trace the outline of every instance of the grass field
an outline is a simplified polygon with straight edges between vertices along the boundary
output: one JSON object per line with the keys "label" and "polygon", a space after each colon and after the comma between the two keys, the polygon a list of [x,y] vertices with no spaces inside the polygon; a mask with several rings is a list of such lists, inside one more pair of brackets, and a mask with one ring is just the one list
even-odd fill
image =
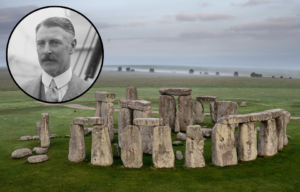
{"label": "grass field", "polygon": [[[204,153],[206,168],[188,169],[184,167],[184,160],[175,160],[175,169],[157,169],[153,167],[151,155],[144,155],[142,169],[125,169],[120,159],[114,159],[114,164],[109,167],[92,166],[90,162],[91,154],[91,135],[85,137],[87,153],[86,161],[81,163],[72,163],[68,161],[68,149],[69,139],[62,136],[70,134],[69,125],[74,117],[81,116],[93,116],[94,112],[90,110],[68,108],[63,106],[47,106],[37,103],[25,94],[15,85],[7,71],[0,69],[0,139],[1,143],[0,152],[0,191],[148,191],[294,191],[300,191],[300,137],[299,126],[300,120],[290,120],[286,133],[293,137],[285,148],[274,156],[269,158],[259,157],[255,161],[241,162],[237,166],[221,167],[214,166],[211,162],[211,139],[205,140]],[[94,91],[108,91],[116,94],[115,108],[119,108],[117,103],[118,99],[125,98],[125,88],[131,85],[138,87],[139,99],[151,101],[153,105],[153,110],[158,110],[159,89],[165,87],[183,87],[192,89],[192,97],[208,95],[218,96],[218,100],[234,101],[239,103],[243,101],[247,102],[247,107],[238,110],[242,114],[276,108],[283,108],[295,116],[300,116],[300,79],[282,79],[235,77],[208,77],[192,75],[136,73],[116,72],[106,72],[101,74],[98,80],[90,90],[80,98],[69,102],[93,107],[95,107]],[[17,149],[26,147],[32,149],[40,145],[38,140],[24,141],[17,141],[23,135],[37,135],[35,125],[39,121],[43,112],[49,113],[50,119],[50,133],[60,134],[62,138],[51,138],[51,146],[48,152],[49,160],[39,164],[27,164],[26,157],[19,159],[11,159],[11,152]],[[204,126],[212,127],[209,116],[206,116]],[[174,154],[178,149],[184,153],[185,145],[174,147]],[[116,111],[114,128],[117,128],[117,120],[118,114]],[[205,104],[205,112],[209,112],[208,104]],[[172,141],[176,140],[176,135],[172,133]],[[118,142],[116,134],[113,142]],[[158,114],[153,114],[153,117],[158,117]]]}

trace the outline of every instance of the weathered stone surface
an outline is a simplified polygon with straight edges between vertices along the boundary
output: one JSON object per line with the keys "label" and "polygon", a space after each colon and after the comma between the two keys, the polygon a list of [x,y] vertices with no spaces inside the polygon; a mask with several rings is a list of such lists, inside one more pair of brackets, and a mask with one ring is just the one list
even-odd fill
{"label": "weathered stone surface", "polygon": [[28,160],[27,158],[28,163],[40,163],[48,160],[49,159],[47,155],[38,155],[34,156],[28,157]]}
{"label": "weathered stone surface", "polygon": [[246,102],[242,102],[240,106],[242,107],[246,107]]}
{"label": "weathered stone surface", "polygon": [[109,129],[109,135],[110,141],[112,144],[114,137],[114,128],[110,128],[112,129]]}
{"label": "weathered stone surface", "polygon": [[41,122],[37,122],[36,125],[37,132],[38,136],[40,136]]}
{"label": "weathered stone surface", "polygon": [[273,119],[276,118],[280,117],[283,113],[285,111],[282,109],[270,109],[272,110],[268,110],[264,112],[270,112]]}
{"label": "weathered stone surface", "polygon": [[88,129],[89,128],[84,128],[84,135],[88,135],[90,133]]}
{"label": "weathered stone surface", "polygon": [[113,146],[114,152],[114,158],[120,158],[119,149],[117,142],[116,144],[115,142]]}
{"label": "weathered stone surface", "polygon": [[96,101],[111,103],[113,103],[115,99],[115,94],[113,93],[104,92],[100,92],[96,91],[95,93],[95,97]]}
{"label": "weathered stone surface", "polygon": [[161,126],[163,122],[164,121],[160,118],[135,118],[133,122],[135,124],[133,125],[144,126]]}
{"label": "weathered stone surface", "polygon": [[12,152],[12,153],[11,157],[14,158],[21,158],[32,154],[32,151],[30,149],[26,148],[21,148],[23,149],[18,149]]}
{"label": "weathered stone surface", "polygon": [[143,164],[143,158],[142,141],[139,127],[138,126],[128,125],[129,126],[125,127],[122,133],[121,143],[122,147],[121,148],[121,158],[123,163],[125,167],[130,168],[141,168]]}
{"label": "weathered stone surface", "polygon": [[181,145],[184,144],[180,141],[175,141],[171,144],[176,145]]}
{"label": "weathered stone surface", "polygon": [[233,131],[230,125],[225,125],[217,123],[213,128],[212,135],[212,163],[216,165],[221,166],[236,165],[237,163],[237,154],[235,140]]}
{"label": "weathered stone surface", "polygon": [[[139,126],[142,140],[142,144],[143,152],[144,153],[152,154],[152,150],[153,136],[153,130],[154,126],[143,126],[141,125]],[[134,121],[135,119],[146,118],[152,118],[152,111],[150,110],[146,111],[142,111],[134,110],[133,115]]]}
{"label": "weathered stone surface", "polygon": [[182,160],[183,159],[183,155],[182,152],[177,150],[176,153],[176,157],[178,160]]}
{"label": "weathered stone surface", "polygon": [[194,124],[193,123],[193,104],[192,97],[190,96],[179,96],[178,99],[178,113],[177,113],[179,121],[180,126],[180,130],[182,131],[186,131],[187,126]]}
{"label": "weathered stone surface", "polygon": [[[159,117],[163,119],[164,121],[165,122],[167,118],[168,120],[168,123],[170,127],[173,131],[175,129],[175,125],[176,111],[176,102],[173,96],[167,95],[161,95],[159,98]],[[164,123],[165,127],[167,125]],[[167,117],[168,115],[168,118]]]}
{"label": "weathered stone surface", "polygon": [[101,102],[101,116],[103,119],[104,124],[107,124],[109,128],[109,133],[110,139],[112,142],[113,138],[114,121],[114,104],[112,103]]}
{"label": "weathered stone surface", "polygon": [[118,136],[118,129],[113,129],[115,135],[116,133]]}
{"label": "weathered stone surface", "polygon": [[113,160],[112,153],[111,144],[109,134],[109,128],[107,124],[105,124],[101,126],[95,126],[93,127],[92,138],[91,160],[91,163],[92,165],[109,166],[113,164]]}
{"label": "weathered stone surface", "polygon": [[250,121],[252,122],[259,121],[267,121],[272,119],[272,116],[270,112],[264,111],[265,112],[251,113],[247,115],[250,117]]}
{"label": "weathered stone surface", "polygon": [[32,151],[37,153],[38,154],[43,154],[48,152],[48,148],[36,147],[35,148],[34,147]]}
{"label": "weathered stone surface", "polygon": [[84,137],[84,129],[83,125],[79,125],[71,123],[70,126],[71,137],[69,143],[69,153],[68,157],[69,161],[74,162],[81,162],[85,160],[86,154],[86,149]]}
{"label": "weathered stone surface", "polygon": [[278,151],[278,141],[277,134],[275,118],[271,120],[265,121],[260,122],[260,128],[258,144],[258,155],[263,156],[271,156],[275,155]]}
{"label": "weathered stone surface", "polygon": [[243,123],[239,124],[238,131],[238,139],[237,143],[238,153],[238,160],[245,161],[249,161],[253,160],[257,158],[257,133],[256,129],[255,122],[249,122],[247,123]]}
{"label": "weathered stone surface", "polygon": [[50,147],[50,143],[49,130],[49,114],[47,113],[42,113],[41,116],[41,124],[40,135],[41,147]]}
{"label": "weathered stone surface", "polygon": [[152,157],[153,163],[155,168],[173,168],[175,159],[172,144],[171,134],[171,130],[170,127],[164,126],[158,126],[154,128],[153,133],[153,152]]}
{"label": "weathered stone surface", "polygon": [[119,112],[118,119],[118,139],[119,145],[121,148],[121,143],[122,133],[123,129],[129,125],[132,125],[133,123],[133,110],[128,108],[121,108]]}
{"label": "weathered stone surface", "polygon": [[89,133],[92,133],[93,129],[94,128],[88,127],[90,128],[87,128]]}
{"label": "weathered stone surface", "polygon": [[131,100],[138,100],[138,97],[137,88],[132,86],[127,88],[126,89],[126,99]]}
{"label": "weathered stone surface", "polygon": [[30,140],[32,136],[21,136],[19,140],[21,141]]}
{"label": "weathered stone surface", "polygon": [[216,102],[210,102],[210,112],[211,120],[212,124],[218,123],[217,122],[217,115],[218,109],[217,111],[217,106]]}
{"label": "weathered stone surface", "polygon": [[100,101],[96,101],[95,111],[94,116],[97,117],[101,117],[101,102]]}
{"label": "weathered stone surface", "polygon": [[161,88],[159,91],[161,95],[165,95],[180,96],[186,96],[191,95],[192,90],[189,88]]}
{"label": "weathered stone surface", "polygon": [[217,121],[224,116],[232,115],[234,114],[234,110],[233,105],[231,101],[218,101],[215,103],[217,106]]}
{"label": "weathered stone surface", "polygon": [[284,139],[285,137],[284,141],[284,145],[287,145],[288,143],[287,134],[286,136],[287,124],[289,123],[290,117],[290,113],[286,111],[284,111],[283,114],[284,115],[283,122],[283,127]]}
{"label": "weathered stone surface", "polygon": [[104,121],[105,120],[101,117],[77,117],[73,119],[73,124],[84,125],[102,125]]}
{"label": "weathered stone surface", "polygon": [[203,155],[204,140],[203,140],[201,128],[199,125],[191,125],[187,127],[187,134],[185,154],[185,166],[188,168],[205,167],[205,161]]}
{"label": "weathered stone surface", "polygon": [[39,139],[39,136],[32,136],[32,139]]}
{"label": "weathered stone surface", "polygon": [[211,137],[212,131],[212,129],[208,128],[201,128],[202,132],[202,136],[205,137]]}
{"label": "weathered stone surface", "polygon": [[234,115],[238,115],[239,114],[238,110],[238,106],[237,102],[232,102],[234,111]]}
{"label": "weathered stone surface", "polygon": [[284,116],[282,115],[277,118],[275,118],[276,127],[278,142],[278,151],[283,149],[284,143],[285,138],[283,125],[284,121]]}
{"label": "weathered stone surface", "polygon": [[195,115],[195,123],[202,124],[200,123],[204,123],[204,109],[203,105],[201,101],[197,101],[196,99],[194,106],[194,110],[193,108]]}
{"label": "weathered stone surface", "polygon": [[177,135],[177,139],[184,140],[186,140],[186,134],[179,132]]}
{"label": "weathered stone surface", "polygon": [[255,129],[259,132],[260,131],[260,127],[258,127]]}
{"label": "weathered stone surface", "polygon": [[129,108],[131,109],[144,111],[147,110],[151,110],[152,106],[151,102],[143,100],[134,100],[120,99],[118,102],[119,106],[123,108]]}
{"label": "weathered stone surface", "polygon": [[51,138],[60,137],[60,135],[54,134],[49,134],[50,139]]}
{"label": "weathered stone surface", "polygon": [[175,119],[175,128],[174,132],[180,132],[180,128],[179,119],[177,116]]}
{"label": "weathered stone surface", "polygon": [[65,135],[65,138],[70,138],[72,136],[69,135]]}
{"label": "weathered stone surface", "polygon": [[217,97],[215,96],[200,96],[196,97],[196,100],[202,102],[206,101],[210,102],[214,102],[217,101]]}
{"label": "weathered stone surface", "polygon": [[230,115],[224,116],[218,119],[218,123],[225,124],[234,124],[245,123],[250,122],[250,117],[247,113],[246,115]]}

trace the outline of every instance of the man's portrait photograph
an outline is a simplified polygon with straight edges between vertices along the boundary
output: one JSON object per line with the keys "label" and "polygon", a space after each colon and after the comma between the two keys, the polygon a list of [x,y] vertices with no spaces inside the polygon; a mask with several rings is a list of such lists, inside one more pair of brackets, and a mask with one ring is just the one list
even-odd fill
{"label": "man's portrait photograph", "polygon": [[97,79],[101,71],[103,60],[103,47],[101,37],[91,22],[85,17],[74,10],[62,7],[47,7],[35,11],[23,18],[17,25],[11,34],[8,44],[7,51],[7,59],[8,67],[13,78],[17,85],[28,95],[37,100],[52,103],[57,103],[66,102],[77,98],[86,92],[93,84]]}

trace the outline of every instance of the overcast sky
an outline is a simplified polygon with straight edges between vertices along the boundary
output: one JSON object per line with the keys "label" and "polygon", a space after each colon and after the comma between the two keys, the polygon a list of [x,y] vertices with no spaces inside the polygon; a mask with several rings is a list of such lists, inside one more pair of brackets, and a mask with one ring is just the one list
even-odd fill
{"label": "overcast sky", "polygon": [[[55,5],[67,6],[80,12],[90,19],[97,28],[102,38],[104,46],[104,65],[136,65],[140,64],[151,65],[181,65],[214,66],[226,66],[276,68],[295,69],[300,70],[300,0],[229,0],[223,1],[217,0],[201,1],[192,0],[188,1],[178,0],[162,0],[142,1],[138,0],[102,1],[70,1],[66,3],[62,1],[52,0],[50,4]],[[41,7],[48,6],[47,1],[10,1],[0,2],[0,66],[6,67],[6,47],[9,35],[14,27],[20,19],[30,12]]]}

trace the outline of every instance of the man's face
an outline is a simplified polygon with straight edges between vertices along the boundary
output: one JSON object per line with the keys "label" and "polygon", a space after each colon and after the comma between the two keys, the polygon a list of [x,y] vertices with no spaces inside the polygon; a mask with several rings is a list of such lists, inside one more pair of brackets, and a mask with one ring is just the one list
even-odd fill
{"label": "man's face", "polygon": [[59,75],[66,71],[70,66],[70,55],[74,52],[76,44],[76,39],[73,40],[70,34],[63,29],[59,27],[52,27],[48,28],[43,26],[41,26],[38,31],[36,35],[37,52],[40,64],[44,71],[50,75],[54,77]]}

